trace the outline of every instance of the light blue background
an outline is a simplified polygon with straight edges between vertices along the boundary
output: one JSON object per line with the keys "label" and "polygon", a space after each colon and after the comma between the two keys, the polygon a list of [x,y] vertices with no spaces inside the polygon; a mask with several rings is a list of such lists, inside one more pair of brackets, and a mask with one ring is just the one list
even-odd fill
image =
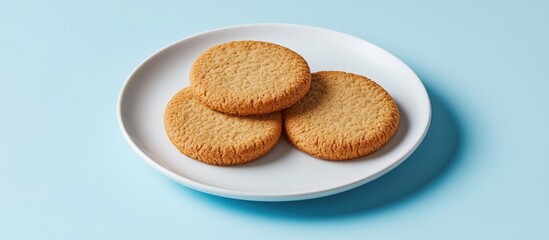
{"label": "light blue background", "polygon": [[[549,239],[549,126],[549,76],[549,5],[547,1],[401,1],[356,2],[276,1],[263,2],[225,1],[157,1],[146,3],[135,1],[36,1],[2,0],[0,8],[0,239],[282,239],[538,239]],[[385,48],[409,64],[424,82],[432,98],[433,110],[432,126],[425,140],[415,154],[402,165],[382,178],[349,192],[316,200],[284,203],[255,203],[214,197],[188,189],[170,181],[145,164],[128,146],[119,131],[116,115],[116,104],[119,90],[132,69],[154,52],[170,43],[195,33],[230,25],[262,22],[296,23],[329,28],[358,36]]]}

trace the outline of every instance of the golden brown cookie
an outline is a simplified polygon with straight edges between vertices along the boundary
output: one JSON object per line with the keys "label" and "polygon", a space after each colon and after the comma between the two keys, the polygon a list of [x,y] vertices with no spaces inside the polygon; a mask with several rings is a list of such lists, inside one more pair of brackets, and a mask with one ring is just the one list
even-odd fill
{"label": "golden brown cookie", "polygon": [[311,82],[311,74],[307,63],[300,55],[289,49],[273,43],[254,41],[234,41],[215,46],[207,50],[196,59],[191,68],[190,80],[194,95],[197,99],[210,108],[224,113],[236,115],[256,115],[274,112],[287,108],[302,98],[308,92]]}
{"label": "golden brown cookie", "polygon": [[350,73],[335,71],[324,71],[313,74],[311,89],[304,98],[290,108],[283,111],[284,127],[289,141],[296,147],[302,151],[317,157],[329,160],[346,160],[368,155],[386,144],[395,133],[399,123],[399,111],[391,96],[379,85],[366,77]]}
{"label": "golden brown cookie", "polygon": [[281,134],[282,123],[281,118],[281,113],[277,112],[265,115],[244,117],[224,114],[210,109],[193,98],[190,88],[185,88],[176,94],[167,105],[164,116],[165,130],[171,142],[184,154],[194,159],[213,165],[232,165],[245,163],[257,159],[272,149],[277,142]]}

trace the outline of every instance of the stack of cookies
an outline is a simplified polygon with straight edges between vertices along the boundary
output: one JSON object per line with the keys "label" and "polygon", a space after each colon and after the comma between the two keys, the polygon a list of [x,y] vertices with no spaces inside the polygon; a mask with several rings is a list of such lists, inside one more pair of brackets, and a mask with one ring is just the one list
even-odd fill
{"label": "stack of cookies", "polygon": [[305,59],[295,52],[285,47],[272,43],[256,41],[234,41],[215,46],[207,50],[196,59],[191,69],[190,79],[191,85],[178,92],[167,105],[164,118],[166,131],[170,140],[179,151],[192,158],[213,165],[230,165],[241,164],[258,159],[272,149],[278,141],[284,128],[286,137],[298,149],[318,158],[330,160],[349,160],[368,155],[385,145],[395,133],[399,123],[399,114],[397,106],[389,94],[380,86],[370,79],[355,74],[337,71],[324,71],[311,74],[309,67]]}

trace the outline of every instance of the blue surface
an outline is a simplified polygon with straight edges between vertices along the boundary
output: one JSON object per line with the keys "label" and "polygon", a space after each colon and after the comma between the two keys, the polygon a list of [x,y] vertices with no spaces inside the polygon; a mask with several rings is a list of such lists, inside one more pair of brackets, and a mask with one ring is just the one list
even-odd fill
{"label": "blue surface", "polygon": [[[173,1],[157,1],[146,3],[135,1],[4,1],[0,6],[0,239],[281,239],[534,239],[549,239],[549,159],[547,155],[549,130],[548,80],[549,58],[549,3],[545,1],[397,1],[329,3],[312,1],[228,2],[193,1],[188,3]],[[413,156],[398,168],[377,180],[355,190],[317,200],[283,203],[259,203],[225,199],[196,192],[171,182],[144,163],[127,145],[118,128],[116,117],[116,103],[119,91],[128,74],[143,60],[161,47],[192,34],[224,26],[262,22],[286,22],[324,27],[355,35],[383,47],[408,63],[424,82],[432,98],[433,110],[432,126],[424,142]]]}

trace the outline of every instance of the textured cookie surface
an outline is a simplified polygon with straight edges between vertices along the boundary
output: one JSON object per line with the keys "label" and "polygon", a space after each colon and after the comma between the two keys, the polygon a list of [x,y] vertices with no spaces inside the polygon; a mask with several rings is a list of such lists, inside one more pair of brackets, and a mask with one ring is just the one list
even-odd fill
{"label": "textured cookie surface", "polygon": [[365,77],[349,73],[333,71],[324,71],[313,74],[313,79],[310,91],[302,100],[283,112],[285,131],[290,142],[300,150],[320,158],[331,160],[346,160],[368,155],[386,144],[396,131],[399,123],[399,111],[391,96],[380,86],[371,80]]}
{"label": "textured cookie surface", "polygon": [[302,98],[308,91],[311,81],[311,76],[309,68],[305,60],[298,54],[287,48],[271,43],[256,41],[234,41],[215,46],[202,53],[195,61],[191,69],[190,80],[195,97],[209,107],[215,110],[234,115],[258,115],[278,111],[287,108]]}
{"label": "textured cookie surface", "polygon": [[185,88],[176,94],[170,101],[165,110],[164,118],[165,130],[171,142],[184,154],[196,160],[215,165],[227,165],[240,164],[254,160],[265,154],[273,148],[280,137],[282,124],[280,112],[257,116],[248,116],[244,117],[224,114],[210,109],[194,99],[189,88]]}

